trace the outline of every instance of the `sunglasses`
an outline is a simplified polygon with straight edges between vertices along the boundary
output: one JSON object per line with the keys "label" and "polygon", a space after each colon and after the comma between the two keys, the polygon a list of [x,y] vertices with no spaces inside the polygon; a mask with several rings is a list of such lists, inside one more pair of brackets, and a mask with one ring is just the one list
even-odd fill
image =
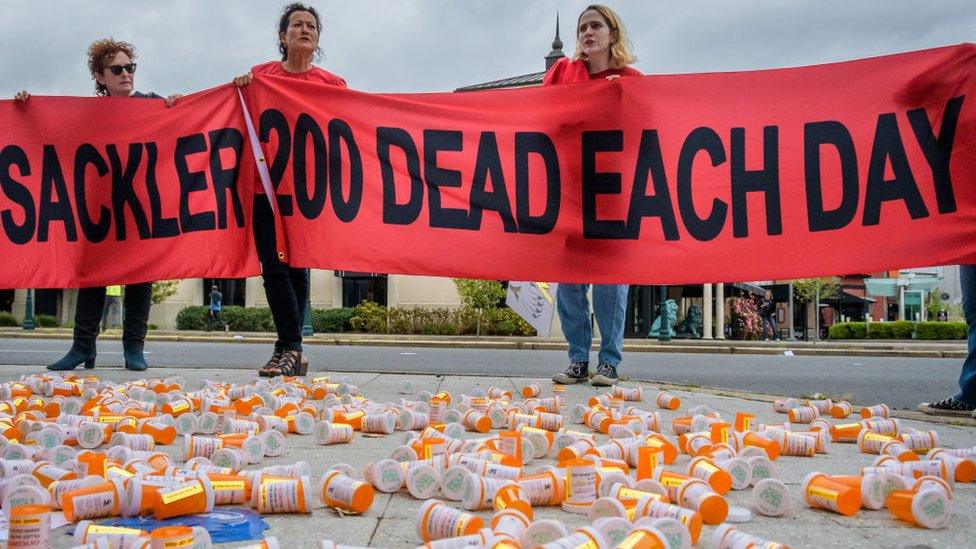
{"label": "sunglasses", "polygon": [[132,76],[135,72],[137,67],[137,63],[129,63],[122,65],[113,65],[105,67],[105,69],[110,71],[113,75],[118,76],[122,74],[123,70]]}

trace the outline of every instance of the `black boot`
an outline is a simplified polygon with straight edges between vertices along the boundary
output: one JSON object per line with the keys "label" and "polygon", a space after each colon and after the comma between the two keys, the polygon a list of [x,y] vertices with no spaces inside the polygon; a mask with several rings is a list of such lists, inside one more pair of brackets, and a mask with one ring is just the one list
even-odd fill
{"label": "black boot", "polygon": [[94,368],[96,352],[93,344],[90,348],[83,348],[84,346],[74,343],[66,355],[54,363],[47,366],[47,370],[58,371],[63,371],[72,370],[83,363],[86,369]]}
{"label": "black boot", "polygon": [[143,371],[148,368],[148,364],[144,356],[144,342],[123,342],[124,365],[126,369],[134,371]]}
{"label": "black boot", "polygon": [[136,371],[144,371],[149,367],[144,355],[144,345],[148,324],[147,324],[151,303],[151,283],[126,284],[124,299],[123,343],[125,369]]}
{"label": "black boot", "polygon": [[104,305],[105,287],[95,287],[93,288],[82,288],[78,292],[75,315],[75,326],[73,332],[73,342],[70,350],[65,356],[56,362],[47,366],[48,370],[57,371],[65,371],[72,370],[83,363],[86,368],[94,368],[96,353],[95,341],[99,333],[99,325]]}

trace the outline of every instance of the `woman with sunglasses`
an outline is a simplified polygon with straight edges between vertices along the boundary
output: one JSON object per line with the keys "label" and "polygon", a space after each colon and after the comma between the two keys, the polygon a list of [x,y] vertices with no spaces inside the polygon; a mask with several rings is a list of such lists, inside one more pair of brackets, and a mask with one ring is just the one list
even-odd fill
{"label": "woman with sunglasses", "polygon": [[[629,66],[635,59],[630,50],[630,44],[619,16],[609,7],[601,5],[590,5],[583,10],[578,19],[576,48],[573,60],[562,58],[544,75],[543,86],[582,82],[603,78],[611,80],[624,76],[641,76],[640,72]],[[587,296],[590,284],[560,283],[557,290],[557,309],[563,331],[569,346],[569,368],[551,378],[557,384],[571,384],[589,381],[589,358],[592,341],[592,327],[590,317],[590,306]],[[590,382],[595,386],[610,386],[618,381],[617,368],[622,359],[622,349],[628,285],[608,284],[593,284],[593,312],[599,328],[601,337],[596,373]]]}
{"label": "woman with sunglasses", "polygon": [[[276,248],[274,215],[268,200],[261,192],[262,186],[257,183],[254,207],[254,235],[257,252],[262,268],[262,275],[266,297],[276,326],[277,338],[271,359],[259,370],[259,375],[267,377],[302,375],[307,374],[308,362],[302,355],[302,326],[309,289],[306,269],[293,268],[279,259]],[[251,71],[234,79],[234,83],[240,87],[249,85],[255,73],[345,88],[347,84],[342,78],[312,64],[321,51],[319,42],[322,25],[319,13],[312,7],[297,2],[285,6],[278,22],[278,46],[282,58],[252,67]]]}
{"label": "woman with sunglasses", "polygon": [[[136,69],[134,46],[109,38],[93,42],[88,49],[88,67],[95,84],[95,95],[102,97],[128,97],[164,99],[155,93],[145,93],[134,90],[134,81]],[[106,296],[106,287],[79,288],[74,320],[73,344],[68,353],[59,360],[47,366],[50,371],[72,370],[83,363],[86,368],[94,368],[96,356],[95,340],[98,334]],[[151,281],[126,285],[124,294],[123,345],[124,364],[126,369],[137,371],[147,370],[148,364],[144,355],[144,345],[151,299]],[[181,95],[175,94],[165,98],[166,106],[171,107]],[[31,94],[22,90],[14,98],[23,101],[29,101]]]}

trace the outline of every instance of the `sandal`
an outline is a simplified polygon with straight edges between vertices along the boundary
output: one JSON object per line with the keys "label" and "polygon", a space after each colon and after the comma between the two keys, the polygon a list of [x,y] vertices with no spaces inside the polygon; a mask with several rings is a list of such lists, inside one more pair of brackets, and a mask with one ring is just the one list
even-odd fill
{"label": "sandal", "polygon": [[277,349],[276,348],[268,362],[262,367],[258,371],[258,375],[261,377],[270,377],[270,372],[276,368],[282,356],[282,351]]}
{"label": "sandal", "polygon": [[303,359],[301,350],[288,350],[283,352],[279,361],[274,368],[269,369],[269,377],[286,376],[305,376],[307,373],[308,362]]}

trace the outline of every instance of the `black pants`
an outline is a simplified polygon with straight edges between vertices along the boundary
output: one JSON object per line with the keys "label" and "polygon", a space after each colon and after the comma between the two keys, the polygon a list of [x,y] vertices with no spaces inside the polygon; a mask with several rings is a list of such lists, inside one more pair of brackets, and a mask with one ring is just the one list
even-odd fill
{"label": "black pants", "polygon": [[[103,287],[93,287],[79,289],[75,315],[74,344],[84,350],[93,349],[99,331],[107,290]],[[126,284],[124,296],[123,344],[143,344],[147,331],[147,324],[151,302],[151,283]]]}
{"label": "black pants", "polygon": [[309,285],[305,269],[292,268],[278,259],[276,246],[275,227],[273,213],[265,195],[256,195],[254,206],[254,235],[257,252],[262,268],[262,275],[266,297],[276,326],[277,338],[275,346],[276,350],[302,350],[302,328],[306,304],[309,294]]}

